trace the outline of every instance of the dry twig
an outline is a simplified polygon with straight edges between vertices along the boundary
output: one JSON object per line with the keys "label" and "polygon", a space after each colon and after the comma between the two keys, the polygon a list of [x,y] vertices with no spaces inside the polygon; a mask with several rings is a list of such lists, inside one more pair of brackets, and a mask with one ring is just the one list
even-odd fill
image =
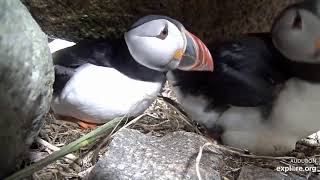
{"label": "dry twig", "polygon": [[[59,151],[61,149],[57,147],[42,139],[38,137],[35,141],[51,150],[55,152],[55,151]],[[70,163],[76,160],[78,158],[75,155],[71,154],[67,154],[65,157],[65,161],[69,163]]]}

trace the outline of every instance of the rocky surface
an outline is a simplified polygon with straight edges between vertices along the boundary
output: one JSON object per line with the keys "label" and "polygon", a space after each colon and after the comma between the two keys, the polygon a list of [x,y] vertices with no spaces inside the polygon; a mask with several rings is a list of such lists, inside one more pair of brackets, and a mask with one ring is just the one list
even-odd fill
{"label": "rocky surface", "polygon": [[183,0],[136,0],[134,1],[120,0],[23,0],[30,10],[32,14],[47,34],[72,40],[78,40],[84,38],[112,37],[121,35],[132,23],[142,16],[150,14],[156,14],[167,15],[177,19],[183,23],[186,27],[200,37],[206,42],[210,42],[229,38],[241,33],[268,31],[273,20],[282,9],[290,4],[302,0],[203,0],[191,0],[187,1]]}
{"label": "rocky surface", "polygon": [[[207,142],[203,137],[193,133],[183,132],[181,131],[172,133],[160,138],[143,134],[135,130],[125,129],[119,132],[114,138],[108,148],[107,152],[97,163],[87,179],[94,180],[115,180],[119,179],[142,180],[156,179],[160,180],[189,179],[197,179],[196,170],[196,164],[195,160],[199,152],[199,148]],[[220,174],[216,171],[219,169],[222,159],[222,155],[220,151],[216,149],[216,153],[212,152],[204,151],[200,165],[200,173],[203,180],[212,180],[221,179]]]}
{"label": "rocky surface", "polygon": [[52,85],[54,77],[52,61],[47,44],[47,38],[30,14],[25,6],[18,0],[1,0],[0,3],[0,115],[0,160],[1,164],[0,169],[0,176],[1,180],[5,176],[13,172],[19,166],[28,146],[32,143],[33,139],[37,134],[43,122],[43,118],[49,108],[49,103],[51,99],[52,91]]}
{"label": "rocky surface", "polygon": [[[130,129],[123,129],[116,135],[107,148],[107,152],[103,155],[89,174],[85,179],[89,180],[123,180],[127,179],[138,180],[158,179],[163,180],[169,180],[173,179],[180,180],[197,180],[198,178],[196,171],[196,159],[199,152],[199,148],[208,142],[204,137],[194,133],[179,131],[168,134],[162,137],[156,137],[149,135],[143,134],[138,131]],[[229,179],[246,180],[293,180],[319,179],[319,175],[310,169],[314,165],[293,164],[288,161],[277,159],[266,159],[256,156],[247,159],[231,153],[221,146],[207,146],[211,149],[205,148],[204,149],[199,168],[202,179],[211,180]],[[293,167],[310,168],[307,172],[290,170],[279,169],[277,172],[277,168],[288,168]]]}

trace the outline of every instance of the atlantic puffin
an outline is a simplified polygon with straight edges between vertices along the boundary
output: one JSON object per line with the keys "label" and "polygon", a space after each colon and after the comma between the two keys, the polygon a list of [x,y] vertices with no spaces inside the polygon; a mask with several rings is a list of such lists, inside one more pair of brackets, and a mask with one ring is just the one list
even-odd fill
{"label": "atlantic puffin", "polygon": [[[197,51],[183,51],[181,60],[169,68],[162,66],[167,61],[139,58],[139,54],[144,54],[143,50],[147,47],[144,43],[135,43],[144,40],[137,35],[138,29],[133,29],[126,33],[127,44],[131,53],[139,63],[151,69],[167,72],[167,77],[173,86],[179,102],[190,117],[204,125],[213,136],[220,139],[223,144],[248,150],[256,154],[265,155],[282,155],[293,150],[297,141],[317,131],[316,122],[310,120],[310,125],[303,127],[303,113],[295,112],[301,115],[299,121],[291,124],[290,119],[278,117],[287,114],[291,107],[282,100],[284,94],[288,93],[287,84],[297,77],[296,70],[289,68],[293,64],[290,56],[286,56],[281,48],[275,45],[279,39],[286,38],[296,39],[295,34],[290,37],[290,32],[295,31],[296,21],[308,21],[316,16],[295,16],[291,14],[291,18],[280,16],[273,29],[273,34],[269,33],[248,34],[233,40],[217,44],[208,45],[210,51],[203,51],[205,55],[197,53]],[[275,35],[281,32],[289,34],[279,38]],[[186,50],[195,48],[190,48],[196,43],[188,43]],[[287,24],[287,28],[279,27],[278,23]],[[306,42],[301,42],[295,44],[302,47]],[[301,93],[295,93],[296,98],[301,97]],[[203,43],[201,49],[207,50]],[[284,11],[291,12],[291,8]],[[305,9],[298,9],[303,13]],[[187,38],[187,42],[194,41]],[[199,67],[193,64],[202,64]],[[309,35],[301,34],[301,37]],[[308,48],[309,52],[315,53]],[[301,72],[300,76],[306,75]],[[298,49],[294,51],[299,54]],[[163,27],[159,22],[158,26]],[[301,101],[300,106],[304,106]]]}
{"label": "atlantic puffin", "polygon": [[222,127],[224,131],[221,135],[222,141],[227,144],[236,147],[248,149],[256,154],[269,155],[283,155],[290,152],[295,149],[295,145],[297,141],[319,131],[320,127],[320,121],[318,118],[320,114],[320,32],[319,1],[307,0],[306,1],[292,5],[285,9],[274,22],[271,32],[272,44],[285,58],[279,59],[282,63],[281,72],[285,72],[287,79],[276,84],[275,88],[271,91],[274,95],[274,98],[261,107],[244,108],[242,107],[233,107],[229,109],[221,115],[217,122],[217,126]]}
{"label": "atlantic puffin", "polygon": [[[55,74],[54,91],[54,95],[51,106],[53,113],[57,115],[62,119],[76,122],[81,126],[85,128],[93,127],[97,124],[102,124],[113,118],[121,116],[136,116],[141,113],[150,106],[157,96],[166,80],[165,73],[150,69],[136,62],[128,49],[126,38],[120,38],[118,39],[107,39],[85,40],[75,43],[71,42],[67,42],[67,48],[61,49],[60,44],[67,41],[56,40],[49,43],[53,57]],[[178,48],[184,48],[184,45],[177,35],[182,33],[174,25],[169,23],[162,29],[154,29],[154,21],[150,20],[141,24],[139,20],[132,28],[142,27],[141,33],[149,31],[148,37],[144,41],[150,45],[146,50],[146,54],[140,54],[140,57],[151,59],[171,58],[178,58],[180,52],[174,53]],[[161,52],[153,51],[160,44],[156,41],[162,41],[165,36],[170,41],[163,44]]]}

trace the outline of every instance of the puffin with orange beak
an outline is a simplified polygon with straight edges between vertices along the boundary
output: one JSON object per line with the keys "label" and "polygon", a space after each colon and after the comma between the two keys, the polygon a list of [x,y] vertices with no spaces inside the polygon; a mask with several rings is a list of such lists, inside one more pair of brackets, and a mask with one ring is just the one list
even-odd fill
{"label": "puffin with orange beak", "polygon": [[176,20],[165,16],[155,15],[150,15],[140,19],[135,23],[133,25],[129,31],[125,33],[125,39],[130,52],[136,61],[149,68],[160,71],[167,71],[176,69],[198,71],[213,71],[213,61],[209,51],[201,40],[186,30],[182,24]]}
{"label": "puffin with orange beak", "polygon": [[[137,21],[123,37],[118,39],[107,39],[85,40],[74,43],[68,43],[68,47],[63,49],[60,46],[63,41],[58,40],[50,42],[49,46],[53,55],[55,70],[54,97],[52,103],[52,109],[55,114],[59,115],[61,119],[77,122],[81,126],[85,128],[104,123],[118,116],[137,116],[149,107],[160,91],[166,79],[165,74],[160,71],[171,70],[177,68],[195,70],[213,70],[213,62],[209,52],[205,45],[197,38],[185,30],[183,26],[177,21],[167,17],[153,15],[144,17]],[[147,68],[153,64],[160,67],[156,70]],[[152,62],[144,66],[137,62]],[[182,63],[181,59],[185,59]]]}

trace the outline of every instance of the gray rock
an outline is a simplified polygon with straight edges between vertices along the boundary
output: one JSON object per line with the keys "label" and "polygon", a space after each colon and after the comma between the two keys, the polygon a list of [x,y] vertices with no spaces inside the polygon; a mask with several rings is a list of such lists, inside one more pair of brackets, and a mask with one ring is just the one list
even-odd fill
{"label": "gray rock", "polygon": [[52,60],[47,43],[47,38],[23,4],[18,0],[0,0],[0,114],[0,160],[1,164],[0,169],[0,178],[12,173],[19,164],[28,146],[32,143],[33,139],[37,134],[43,123],[43,118],[48,110],[52,94],[52,86],[54,78]]}
{"label": "gray rock", "polygon": [[274,171],[270,169],[262,168],[254,166],[243,166],[242,169],[238,178],[238,180],[306,180],[306,178],[300,177],[295,175],[283,174],[279,172]]}
{"label": "gray rock", "polygon": [[[203,137],[193,133],[183,132],[176,132],[165,136],[161,138],[145,135],[135,130],[125,129],[119,132],[114,138],[110,144],[106,153],[98,162],[87,178],[91,180],[121,180],[125,179],[136,180],[146,180],[155,179],[159,180],[190,179],[197,179],[195,161],[200,147],[207,142]],[[205,150],[201,159],[200,168],[201,177],[206,180],[210,180],[221,179],[217,170],[222,159],[222,154],[217,149],[215,153],[206,151]]]}
{"label": "gray rock", "polygon": [[48,0],[23,0],[44,30],[46,32],[54,37],[76,41],[81,39],[122,36],[122,33],[126,30],[140,17],[150,14],[160,14],[167,15],[180,21],[186,26],[188,30],[198,36],[207,43],[224,40],[239,36],[241,34],[257,32],[266,32],[270,30],[270,26],[275,18],[281,10],[290,4],[302,0],[208,0],[204,1],[194,0],[135,0],[133,1],[123,0],[56,0],[52,1]]}

